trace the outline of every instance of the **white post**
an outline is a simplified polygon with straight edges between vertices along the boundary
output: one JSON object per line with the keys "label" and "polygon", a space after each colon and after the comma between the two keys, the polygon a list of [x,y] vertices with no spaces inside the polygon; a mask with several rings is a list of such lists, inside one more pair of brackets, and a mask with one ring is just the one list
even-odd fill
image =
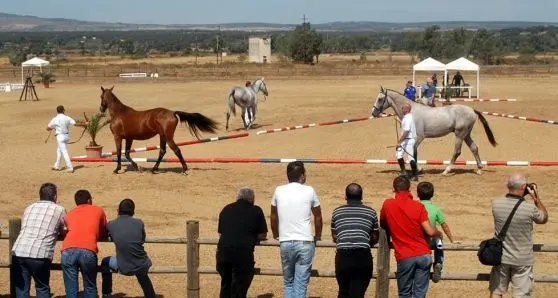
{"label": "white post", "polygon": [[[480,97],[480,73],[479,75],[480,70],[478,68],[477,73],[477,87],[476,85],[477,93],[477,99],[481,98]],[[470,92],[469,93],[470,95]]]}

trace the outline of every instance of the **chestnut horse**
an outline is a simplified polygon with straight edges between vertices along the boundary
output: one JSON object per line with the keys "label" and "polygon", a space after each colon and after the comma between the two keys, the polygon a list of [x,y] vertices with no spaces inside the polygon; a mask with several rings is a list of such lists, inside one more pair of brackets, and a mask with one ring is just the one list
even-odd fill
{"label": "chestnut horse", "polygon": [[101,100],[100,111],[104,112],[108,109],[111,117],[110,128],[115,140],[117,156],[117,166],[113,173],[118,173],[121,167],[122,140],[125,140],[125,156],[136,170],[140,170],[138,166],[130,157],[130,150],[132,146],[133,140],[147,140],[159,134],[160,140],[160,149],[158,159],[151,172],[156,172],[162,159],[166,152],[166,144],[172,149],[181,162],[183,169],[185,175],[188,168],[179,148],[173,140],[176,127],[179,121],[187,123],[192,134],[199,139],[199,131],[206,132],[215,133],[217,128],[217,123],[211,119],[199,113],[188,113],[180,111],[173,111],[163,108],[157,108],[141,111],[137,111],[130,107],[125,105],[116,97],[112,91],[114,87],[106,89],[101,86],[102,93]]}

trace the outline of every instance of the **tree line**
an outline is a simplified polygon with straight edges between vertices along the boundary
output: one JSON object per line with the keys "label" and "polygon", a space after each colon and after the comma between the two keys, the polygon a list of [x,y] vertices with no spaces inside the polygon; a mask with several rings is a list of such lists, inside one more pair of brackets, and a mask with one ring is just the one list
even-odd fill
{"label": "tree line", "polygon": [[[271,51],[295,62],[308,63],[318,63],[321,53],[362,53],[361,58],[365,58],[365,52],[387,50],[394,52],[406,52],[421,59],[431,56],[445,62],[464,56],[483,64],[496,64],[505,63],[504,57],[511,53],[519,53],[519,62],[534,63],[536,54],[558,52],[558,27],[546,26],[497,30],[470,30],[463,28],[442,31],[436,24],[421,31],[405,32],[327,32],[314,30],[310,23],[303,23],[290,32],[267,32],[266,36],[271,37]],[[216,31],[154,30],[142,31],[57,32],[0,32],[0,54],[9,56],[12,65],[18,65],[30,55],[45,56],[61,59],[68,52],[89,56],[117,55],[129,57],[142,58],[155,53],[175,55],[201,55],[223,51],[235,54],[246,54],[248,50],[248,38],[254,34],[249,32],[233,31],[214,32]]]}

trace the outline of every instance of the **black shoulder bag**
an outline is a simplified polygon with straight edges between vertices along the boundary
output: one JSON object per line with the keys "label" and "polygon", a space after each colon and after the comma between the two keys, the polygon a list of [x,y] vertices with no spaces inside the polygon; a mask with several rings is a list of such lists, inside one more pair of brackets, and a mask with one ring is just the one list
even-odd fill
{"label": "black shoulder bag", "polygon": [[501,264],[501,262],[503,251],[503,241],[511,221],[519,206],[524,200],[523,198],[518,200],[513,209],[508,217],[506,222],[497,236],[490,239],[484,240],[480,243],[479,248],[477,255],[480,262],[485,265],[493,266],[497,266]]}

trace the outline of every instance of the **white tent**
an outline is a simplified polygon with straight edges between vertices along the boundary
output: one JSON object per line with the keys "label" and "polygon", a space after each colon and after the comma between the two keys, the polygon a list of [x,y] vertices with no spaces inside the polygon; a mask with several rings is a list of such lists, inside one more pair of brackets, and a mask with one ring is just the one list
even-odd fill
{"label": "white tent", "polygon": [[22,85],[24,82],[23,77],[24,67],[39,67],[41,72],[42,72],[42,67],[47,66],[50,64],[49,61],[47,61],[37,57],[35,57],[31,59],[22,63],[21,68],[22,66]]}
{"label": "white tent", "polygon": [[[418,71],[441,71],[445,72],[446,70],[446,65],[439,61],[430,57],[429,57],[413,66],[413,85],[415,85],[415,72]],[[445,81],[445,76],[444,79]]]}
{"label": "white tent", "polygon": [[480,70],[479,65],[478,65],[463,57],[461,57],[451,62],[446,65],[446,76],[448,70],[465,71],[475,71],[476,73],[476,81],[477,79],[476,88],[476,93],[478,99],[480,95],[480,89],[479,87],[480,83],[479,68]]}

